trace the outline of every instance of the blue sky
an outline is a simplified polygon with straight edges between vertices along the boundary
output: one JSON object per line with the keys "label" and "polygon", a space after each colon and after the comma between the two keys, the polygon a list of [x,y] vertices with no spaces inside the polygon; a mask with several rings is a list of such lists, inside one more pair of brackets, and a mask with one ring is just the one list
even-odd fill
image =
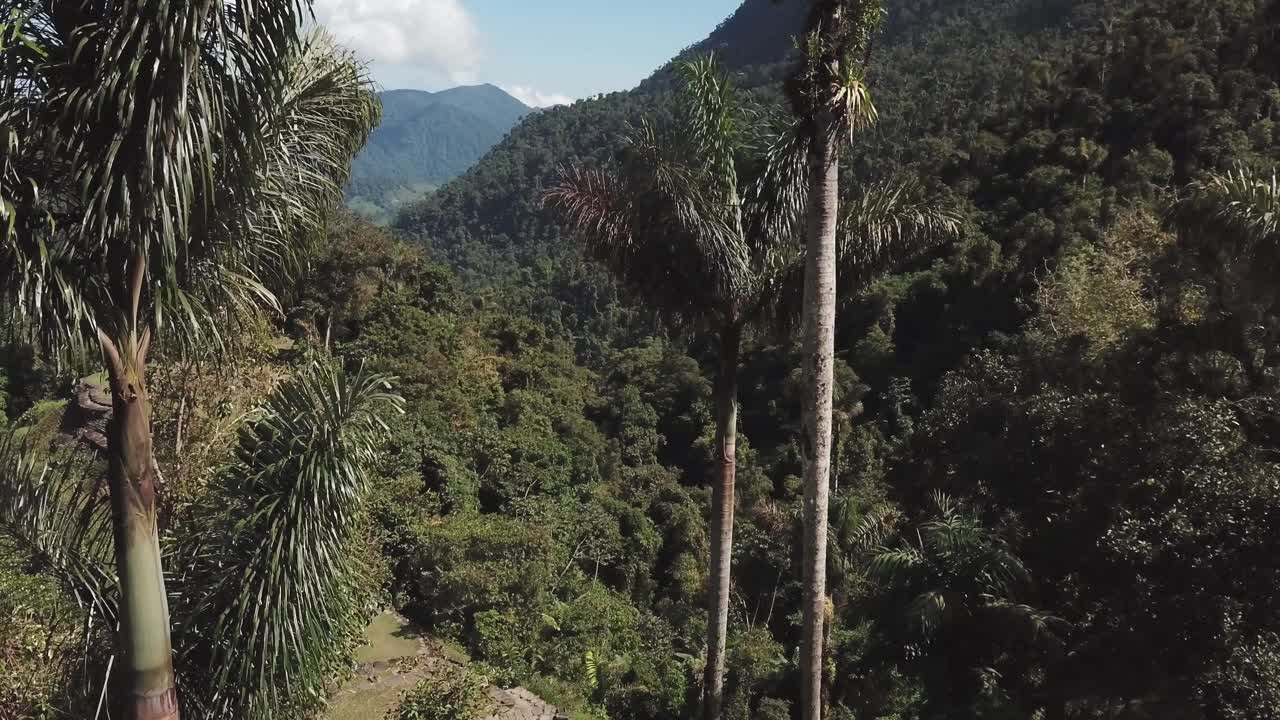
{"label": "blue sky", "polygon": [[531,104],[545,105],[632,87],[686,46],[701,39],[740,5],[741,0],[315,0],[316,18],[370,63],[375,77],[384,88],[414,88],[434,90],[461,84],[493,83]]}

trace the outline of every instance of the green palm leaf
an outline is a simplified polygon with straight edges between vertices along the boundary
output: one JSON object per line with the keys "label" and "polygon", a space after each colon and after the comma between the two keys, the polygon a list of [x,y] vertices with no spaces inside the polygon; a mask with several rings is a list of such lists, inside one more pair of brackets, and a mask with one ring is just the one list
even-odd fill
{"label": "green palm leaf", "polygon": [[[0,102],[0,117],[13,122],[23,143],[5,156],[8,180],[0,187],[17,229],[0,249],[0,272],[14,317],[53,351],[81,348],[94,339],[94,326],[133,327],[144,321],[186,350],[221,346],[227,321],[276,304],[274,293],[298,264],[325,217],[340,201],[350,161],[380,116],[365,69],[321,34],[295,38],[307,3],[259,0],[135,1],[109,12],[146,19],[132,24],[88,22],[101,11],[92,4],[0,0],[0,12],[19,11],[24,30],[49,56],[38,63],[24,45],[4,53],[6,82],[23,90]],[[147,74],[144,67],[161,67],[163,72]],[[39,193],[11,190],[37,186]]]}
{"label": "green palm leaf", "polygon": [[57,452],[48,457],[10,434],[0,437],[0,532],[10,536],[27,552],[84,607],[91,608],[113,626],[116,615],[116,577],[113,565],[110,508],[101,484],[101,468],[73,451]]}
{"label": "green palm leaf", "polygon": [[1269,176],[1243,167],[1223,174],[1212,174],[1191,184],[1189,196],[1183,200],[1178,209],[1188,224],[1233,232],[1247,248],[1262,243],[1274,243],[1280,236],[1280,183],[1274,171]]}
{"label": "green palm leaf", "polygon": [[220,476],[207,506],[209,522],[179,554],[187,571],[180,581],[178,613],[186,621],[179,634],[189,673],[208,668],[207,691],[201,699],[210,710],[234,717],[275,717],[273,713],[316,703],[342,655],[343,642],[361,628],[354,600],[355,567],[348,547],[364,499],[377,442],[387,430],[380,416],[400,408],[402,400],[390,392],[389,378],[360,371],[351,374],[331,364],[315,364],[279,386],[266,405],[241,432],[234,461]]}
{"label": "green palm leaf", "polygon": [[938,198],[929,196],[918,182],[913,180],[895,180],[872,185],[844,202],[839,232],[840,242],[838,250],[842,285],[862,284],[870,277],[883,272],[928,249],[958,236],[961,224],[960,216],[945,206]]}
{"label": "green palm leaf", "polygon": [[219,327],[264,307],[279,311],[277,297],[305,263],[315,240],[321,235],[329,214],[340,204],[351,161],[380,119],[381,111],[364,68],[349,51],[339,49],[328,35],[316,30],[282,61],[274,98],[260,118],[261,154],[255,162],[220,163],[218,169],[223,176],[213,201],[216,212],[195,236],[190,267],[167,282],[157,281],[153,286],[158,301],[156,322],[175,326],[177,339],[188,341],[223,340]]}
{"label": "green palm leaf", "polygon": [[681,95],[682,125],[660,129],[646,122],[629,130],[613,167],[605,169],[563,168],[558,181],[542,196],[545,205],[558,211],[592,256],[604,262],[627,284],[665,312],[686,317],[706,317],[736,305],[758,286],[758,260],[745,234],[737,160],[747,147],[750,115],[723,69],[708,57],[679,64],[683,90]]}
{"label": "green palm leaf", "polygon": [[[852,298],[864,290],[868,282],[928,250],[958,237],[962,227],[962,218],[939,197],[928,193],[915,179],[880,181],[842,201],[837,250],[838,289],[840,298]],[[798,257],[777,280],[777,313],[784,326],[799,316],[802,305],[804,276],[803,247]]]}

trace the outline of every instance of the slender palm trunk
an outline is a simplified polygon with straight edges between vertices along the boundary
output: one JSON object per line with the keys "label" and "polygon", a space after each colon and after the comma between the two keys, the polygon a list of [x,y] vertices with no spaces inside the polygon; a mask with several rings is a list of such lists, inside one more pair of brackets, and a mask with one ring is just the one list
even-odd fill
{"label": "slender palm trunk", "polygon": [[119,638],[127,691],[125,717],[129,720],[178,720],[179,714],[171,652],[169,614],[158,538],[156,494],[149,401],[145,385],[145,366],[149,334],[144,332],[140,339],[135,332],[117,342],[102,334],[100,339],[107,362],[113,402],[113,414],[108,427],[109,480],[118,571],[121,591]]}
{"label": "slender palm trunk", "polygon": [[728,323],[721,336],[720,367],[716,388],[716,438],[718,474],[713,490],[711,553],[710,564],[712,574],[708,595],[708,622],[707,639],[708,653],[705,672],[704,720],[719,720],[722,708],[732,559],[736,469],[737,375],[742,330],[737,323]]}
{"label": "slender palm trunk", "polygon": [[822,715],[824,652],[824,622],[826,611],[826,551],[832,432],[834,343],[836,306],[836,240],[838,209],[838,152],[833,117],[825,111],[815,118],[816,135],[810,159],[810,179],[807,260],[805,282],[803,354],[807,383],[803,400],[803,416],[805,460],[804,497],[804,543],[803,622],[800,660],[803,720],[820,720]]}

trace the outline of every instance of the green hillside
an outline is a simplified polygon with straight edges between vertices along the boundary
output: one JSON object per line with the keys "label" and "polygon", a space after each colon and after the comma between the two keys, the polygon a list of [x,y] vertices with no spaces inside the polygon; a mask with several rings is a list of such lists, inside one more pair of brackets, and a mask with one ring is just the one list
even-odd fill
{"label": "green hillside", "polygon": [[[599,161],[607,159],[627,125],[668,104],[670,83],[668,68],[662,68],[633,91],[616,93],[568,107],[550,108],[529,119],[516,129],[467,175],[428,198],[404,208],[394,226],[427,245],[466,275],[476,271],[482,276],[499,276],[498,267],[530,266],[547,255],[571,249],[537,207],[537,196],[561,164],[588,160]],[[801,3],[777,3],[772,0],[749,0],[706,39],[681,54],[714,51],[727,65],[745,73],[756,86],[780,76],[782,64],[793,46],[792,35],[802,27],[803,15]]]}
{"label": "green hillside", "polygon": [[[1269,718],[1259,707],[1277,707],[1273,611],[1280,597],[1242,578],[1274,575],[1274,466],[1263,460],[1278,441],[1269,410],[1226,409],[1254,394],[1270,397],[1272,316],[1267,293],[1230,299],[1257,319],[1254,336],[1216,324],[1227,315],[1197,315],[1196,288],[1210,282],[1194,248],[1205,236],[1166,225],[1175,195],[1206,171],[1250,167],[1269,173],[1280,160],[1280,68],[1276,53],[1280,3],[1261,0],[977,0],[910,0],[893,4],[869,74],[882,122],[848,150],[844,185],[905,174],[920,178],[967,211],[965,239],[845,300],[837,341],[843,371],[836,402],[854,418],[838,442],[843,571],[837,585],[833,698],[853,717],[970,718]],[[612,379],[616,362],[655,330],[644,307],[581,254],[537,199],[563,163],[606,164],[627,124],[668,114],[670,83],[662,71],[639,89],[544,113],[527,121],[467,174],[401,214],[396,229],[457,270],[469,291],[529,314],[540,329],[572,344],[579,363]],[[788,649],[798,639],[789,615],[800,590],[794,545],[771,546],[778,509],[795,511],[798,463],[792,372],[799,364],[792,337],[760,334],[747,354],[741,427],[754,458],[738,470],[763,481],[740,497],[748,546],[734,562],[745,623],[777,601],[767,637]],[[718,37],[775,38],[746,48],[709,41],[761,97],[781,101],[782,17],[772,2],[749,0]],[[862,538],[871,519],[897,529],[871,535],[920,565],[876,576]],[[960,607],[943,614],[945,629],[922,636],[904,612],[932,594]],[[963,559],[928,543],[939,522],[965,528],[981,545]],[[1007,549],[1026,573],[995,595],[981,578]],[[672,450],[670,434],[662,462],[682,469],[682,482],[701,483],[707,465]],[[693,358],[710,359],[715,339],[687,327],[676,340]],[[752,673],[775,697],[794,697],[794,674]],[[1181,435],[1201,422],[1226,443],[1219,454],[1208,437]],[[740,653],[765,652],[760,636],[743,631]],[[649,605],[678,625],[669,597]],[[1252,539],[1241,541],[1229,523],[1245,522]]]}
{"label": "green hillside", "polygon": [[489,85],[454,88],[434,93],[414,90],[383,91],[379,96],[383,106],[383,120],[353,164],[352,175],[347,191],[348,204],[357,211],[378,221],[387,221],[399,206],[417,198],[459,175],[472,165],[529,113],[530,109],[497,87]]}

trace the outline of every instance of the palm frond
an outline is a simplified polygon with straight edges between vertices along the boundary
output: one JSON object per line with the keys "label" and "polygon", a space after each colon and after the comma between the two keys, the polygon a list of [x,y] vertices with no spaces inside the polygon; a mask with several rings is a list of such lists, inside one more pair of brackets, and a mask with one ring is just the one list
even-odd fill
{"label": "palm frond", "polygon": [[993,625],[1005,627],[1032,640],[1043,640],[1056,641],[1062,633],[1070,628],[1070,623],[1059,617],[1025,604],[1015,603],[992,597],[987,597],[981,607],[980,612],[991,617]]}
{"label": "palm frond", "polygon": [[1193,225],[1210,226],[1218,230],[1225,229],[1236,236],[1242,247],[1248,248],[1261,243],[1273,243],[1280,238],[1280,181],[1274,171],[1269,177],[1256,171],[1241,167],[1223,174],[1212,174],[1191,184],[1189,188],[1189,196],[1182,201],[1177,209],[1184,220]]}
{"label": "palm frond", "polygon": [[724,215],[724,202],[716,203],[708,194],[703,174],[697,169],[676,161],[654,128],[646,123],[630,132],[616,169],[562,168],[558,181],[542,195],[544,205],[559,212],[590,256],[606,264],[624,283],[664,311],[693,317],[714,313],[729,299],[736,297],[749,271],[749,257],[741,235]]}
{"label": "palm frond", "polygon": [[963,617],[989,625],[993,634],[1014,630],[1016,635],[1034,640],[1051,639],[1066,623],[1016,599],[1032,586],[1031,576],[1001,533],[984,527],[975,513],[964,504],[941,492],[936,491],[930,494],[928,517],[910,532],[915,545],[904,540],[897,550],[881,549],[873,555],[871,569],[885,578],[890,586],[912,598],[907,607],[907,618],[926,640],[944,624]]}
{"label": "palm frond", "polygon": [[949,495],[936,491],[931,494],[931,503],[935,518],[923,524],[919,531],[929,547],[939,552],[944,558],[962,555],[973,552],[988,541],[987,533],[973,516],[962,511],[961,507]]}
{"label": "palm frond", "polygon": [[638,249],[634,225],[634,208],[629,190],[617,174],[605,170],[584,168],[576,166],[561,166],[557,180],[542,196],[543,206],[558,210],[585,245],[589,254],[612,267],[629,267]]}
{"label": "palm frond", "polygon": [[67,189],[63,162],[46,152],[44,143],[47,124],[41,116],[40,97],[48,89],[39,69],[48,56],[37,37],[41,31],[36,2],[0,2],[0,114],[0,281],[8,324],[48,345],[69,350],[68,341],[83,339],[79,334],[69,337],[64,331],[68,319],[77,326],[91,324],[91,313],[81,299],[87,284],[72,262],[66,236],[56,236],[55,213],[66,209],[55,207],[51,199]]}
{"label": "palm frond", "polygon": [[116,578],[113,561],[109,502],[100,485],[102,473],[86,458],[69,451],[46,457],[32,446],[25,445],[11,433],[0,437],[0,532],[9,535],[73,596],[82,607],[92,608],[112,626],[116,615]]}
{"label": "palm frond", "polygon": [[682,79],[682,111],[688,134],[688,146],[699,150],[692,160],[700,164],[713,184],[718,185],[724,202],[735,210],[741,206],[738,191],[737,156],[747,148],[752,118],[745,105],[740,102],[728,74],[712,54],[677,63],[677,71]]}
{"label": "palm frond", "polygon": [[199,226],[191,244],[189,265],[176,273],[157,274],[153,286],[158,327],[165,323],[177,330],[178,339],[189,342],[222,341],[218,326],[263,307],[279,310],[276,296],[302,268],[332,211],[340,204],[351,161],[380,119],[381,111],[365,68],[349,51],[338,48],[324,31],[314,31],[282,63],[272,101],[263,107],[257,132],[262,140],[260,156],[218,163],[218,194],[211,200],[216,213]]}
{"label": "palm frond", "polygon": [[844,65],[843,73],[833,95],[833,101],[836,105],[839,129],[848,135],[848,139],[851,143],[858,133],[874,126],[879,118],[878,111],[875,107],[862,68],[857,65]]}
{"label": "palm frond", "polygon": [[957,213],[941,205],[936,198],[927,197],[919,183],[913,180],[884,182],[873,185],[845,202],[839,229],[840,241],[838,253],[841,284],[847,287],[862,283],[929,248],[954,238],[960,233],[961,219]]}
{"label": "palm frond", "polygon": [[897,548],[881,548],[873,554],[869,567],[873,573],[886,577],[907,573],[927,565],[928,559],[920,548],[905,544]]}
{"label": "palm frond", "polygon": [[31,124],[25,116],[30,111],[23,99],[23,78],[32,74],[29,67],[32,60],[44,53],[26,31],[27,18],[21,9],[14,8],[0,17],[0,239],[7,240],[16,232],[21,200],[17,196],[28,193],[38,194],[38,185],[29,172],[25,172],[24,153],[28,145],[18,133],[18,128]]}
{"label": "palm frond", "polygon": [[[962,219],[959,213],[947,208],[940,199],[926,194],[917,181],[908,179],[878,183],[843,201],[837,249],[838,255],[839,291],[841,298],[853,298],[863,291],[869,281],[930,248],[957,237],[961,231]],[[804,274],[804,247],[799,246],[794,257],[779,265],[780,270],[771,280],[775,321],[784,329],[798,318],[802,309]],[[804,189],[796,189],[795,199],[779,217],[776,232],[799,223]],[[802,173],[804,169],[799,160],[793,159],[794,172]]]}
{"label": "palm frond", "polygon": [[179,616],[187,619],[179,634],[187,669],[211,668],[205,704],[233,717],[262,717],[284,701],[317,703],[322,697],[324,683],[341,659],[342,642],[361,626],[353,601],[353,562],[348,546],[368,485],[367,473],[379,439],[387,430],[381,415],[399,410],[403,401],[390,392],[389,378],[360,371],[351,374],[332,364],[314,364],[278,388],[261,412],[241,431],[234,461],[220,476],[208,506],[208,523],[181,552],[185,574],[179,580]]}
{"label": "palm frond", "polygon": [[667,132],[662,133],[650,123],[645,122],[624,136],[625,149],[621,155],[624,176],[630,181],[642,223],[638,223],[655,242],[666,244],[670,258],[685,269],[694,287],[701,288],[710,304],[740,297],[752,284],[752,266],[750,252],[744,237],[736,171],[731,156],[726,169],[724,159],[714,159],[715,148],[705,149]]}
{"label": "palm frond", "polygon": [[935,590],[929,590],[918,595],[908,604],[907,615],[912,624],[917,627],[926,638],[934,633],[949,617],[957,609],[947,593]]}
{"label": "palm frond", "polygon": [[1002,540],[997,539],[989,544],[971,563],[976,569],[975,577],[980,587],[991,593],[996,593],[1006,598],[1016,597],[1031,585],[1031,576],[1020,558],[1010,551]]}
{"label": "palm frond", "polygon": [[803,235],[808,199],[808,163],[811,144],[800,123],[793,118],[775,118],[763,119],[764,136],[758,141],[763,150],[754,178],[746,190],[745,215],[746,230],[753,254],[764,258],[761,271],[772,282],[776,282],[784,271],[797,264],[802,245],[797,239]]}
{"label": "palm frond", "polygon": [[882,546],[892,535],[896,529],[901,518],[901,513],[893,506],[889,504],[882,504],[871,508],[859,518],[850,537],[852,549],[858,552],[868,552],[874,548]]}
{"label": "palm frond", "polygon": [[[0,11],[18,8],[32,43],[48,56],[35,63],[26,51],[4,54],[5,78],[20,89],[0,100],[0,112],[23,141],[16,152],[6,152],[5,167],[31,170],[24,179],[41,193],[1,191],[6,206],[20,206],[18,230],[0,248],[0,275],[9,304],[54,352],[82,347],[97,325],[133,325],[130,313],[151,312],[148,322],[188,349],[220,345],[227,319],[276,305],[273,290],[297,266],[307,242],[339,200],[350,160],[378,120],[378,105],[363,67],[321,34],[297,38],[308,2],[265,0],[162,0],[121,8],[112,3],[52,3],[45,0],[5,0]],[[135,296],[129,276],[144,267],[146,287]],[[139,21],[100,22],[102,14]]]}
{"label": "palm frond", "polygon": [[584,655],[584,683],[590,690],[595,691],[599,685],[599,676],[598,665],[596,655],[593,650],[587,650]]}

